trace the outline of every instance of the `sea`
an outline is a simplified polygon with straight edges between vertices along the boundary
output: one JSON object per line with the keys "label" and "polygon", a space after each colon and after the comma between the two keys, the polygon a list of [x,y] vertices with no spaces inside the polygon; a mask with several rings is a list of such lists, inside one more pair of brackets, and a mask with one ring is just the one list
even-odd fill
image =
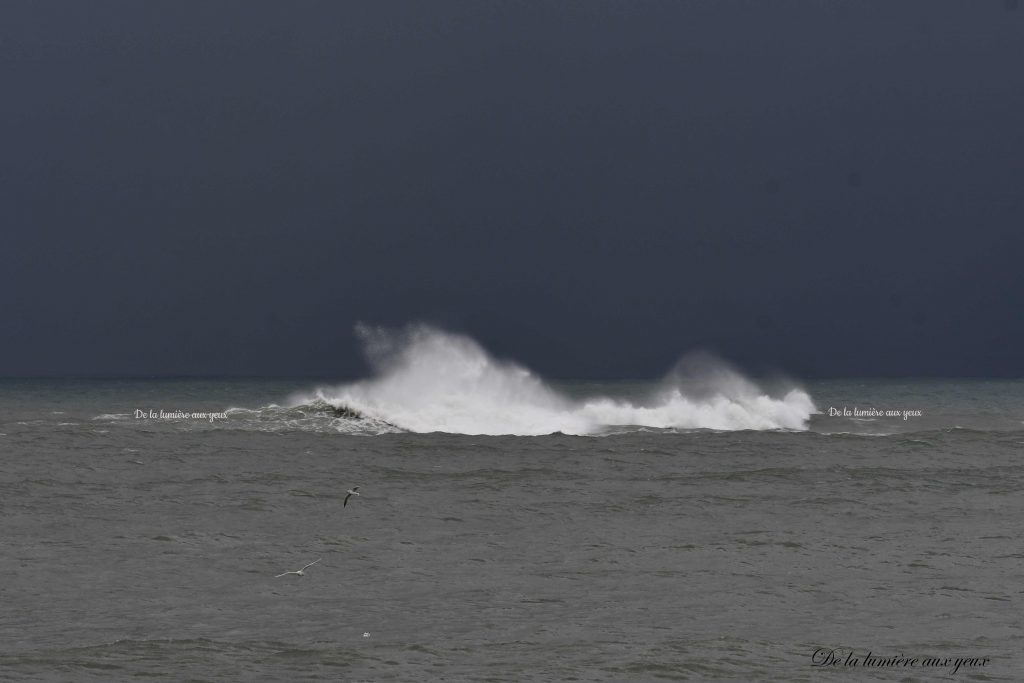
{"label": "sea", "polygon": [[357,380],[168,378],[0,379],[0,681],[1021,681],[1024,677],[1024,382],[1020,380],[858,379],[799,382],[791,378],[751,378],[713,357],[686,358],[661,378],[631,382],[547,381],[512,361],[495,358],[469,338],[423,329],[397,339],[366,333],[370,371]]}

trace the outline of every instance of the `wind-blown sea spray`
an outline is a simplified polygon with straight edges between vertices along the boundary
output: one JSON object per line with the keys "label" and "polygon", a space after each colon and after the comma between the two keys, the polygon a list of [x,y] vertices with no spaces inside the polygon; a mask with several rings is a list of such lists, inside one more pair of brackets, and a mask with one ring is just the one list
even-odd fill
{"label": "wind-blown sea spray", "polygon": [[760,430],[779,429],[804,430],[810,416],[816,409],[809,395],[800,388],[787,387],[781,396],[772,396],[723,360],[707,352],[688,354],[677,363],[664,379],[649,401],[640,404],[603,398],[585,401],[580,410],[598,424],[623,424],[665,428],[730,430],[751,429]]}
{"label": "wind-blown sea spray", "polygon": [[598,433],[613,427],[735,430],[742,429],[804,429],[815,407],[808,393],[794,387],[772,396],[724,362],[710,355],[689,356],[680,361],[646,400],[626,400],[600,396],[579,400],[564,396],[528,370],[512,362],[495,359],[471,338],[423,325],[415,325],[396,331],[359,325],[356,329],[375,375],[369,379],[336,387],[318,389],[315,394],[293,397],[296,405],[322,401],[335,407],[353,410],[371,419],[383,421],[409,431],[472,434],[542,435],[557,432],[580,435]]}

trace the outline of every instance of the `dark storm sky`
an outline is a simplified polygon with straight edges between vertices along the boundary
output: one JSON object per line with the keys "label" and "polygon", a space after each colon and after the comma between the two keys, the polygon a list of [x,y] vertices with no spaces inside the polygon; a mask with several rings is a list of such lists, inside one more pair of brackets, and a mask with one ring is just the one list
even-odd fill
{"label": "dark storm sky", "polygon": [[657,377],[685,350],[711,348],[751,370],[783,370],[797,376],[1024,375],[1024,15],[1016,0],[615,2],[35,2],[8,0],[0,12],[0,375],[81,373],[358,376],[364,367],[352,329],[356,322],[391,325],[423,320],[469,334],[497,353],[553,377]]}

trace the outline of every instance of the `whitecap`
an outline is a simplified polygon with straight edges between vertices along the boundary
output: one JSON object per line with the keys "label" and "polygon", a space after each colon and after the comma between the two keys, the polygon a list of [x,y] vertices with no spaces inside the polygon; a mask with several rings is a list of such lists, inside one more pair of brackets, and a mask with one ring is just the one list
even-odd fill
{"label": "whitecap", "polygon": [[357,329],[375,374],[369,379],[291,397],[291,407],[325,403],[334,407],[352,410],[367,419],[409,431],[491,435],[593,434],[626,425],[636,428],[738,430],[805,430],[811,414],[818,412],[809,394],[794,385],[770,394],[724,361],[705,353],[683,357],[648,397],[627,399],[603,396],[574,400],[555,390],[534,373],[515,363],[494,358],[471,338],[418,324],[398,331],[361,326]]}

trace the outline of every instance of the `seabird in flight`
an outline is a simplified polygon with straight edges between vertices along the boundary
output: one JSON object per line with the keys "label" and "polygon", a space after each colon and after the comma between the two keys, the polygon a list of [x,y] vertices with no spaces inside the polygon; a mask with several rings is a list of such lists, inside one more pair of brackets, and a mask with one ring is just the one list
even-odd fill
{"label": "seabird in flight", "polygon": [[323,558],[317,558],[319,559],[306,565],[299,570],[295,571],[287,571],[281,574],[275,576],[275,578],[279,578],[286,575],[293,574],[299,576],[304,576],[304,570],[320,561]]}
{"label": "seabird in flight", "polygon": [[347,490],[347,494],[343,502],[343,507],[347,506],[348,501],[353,495],[357,496],[361,495],[358,492],[359,486],[356,486],[351,489]]}

